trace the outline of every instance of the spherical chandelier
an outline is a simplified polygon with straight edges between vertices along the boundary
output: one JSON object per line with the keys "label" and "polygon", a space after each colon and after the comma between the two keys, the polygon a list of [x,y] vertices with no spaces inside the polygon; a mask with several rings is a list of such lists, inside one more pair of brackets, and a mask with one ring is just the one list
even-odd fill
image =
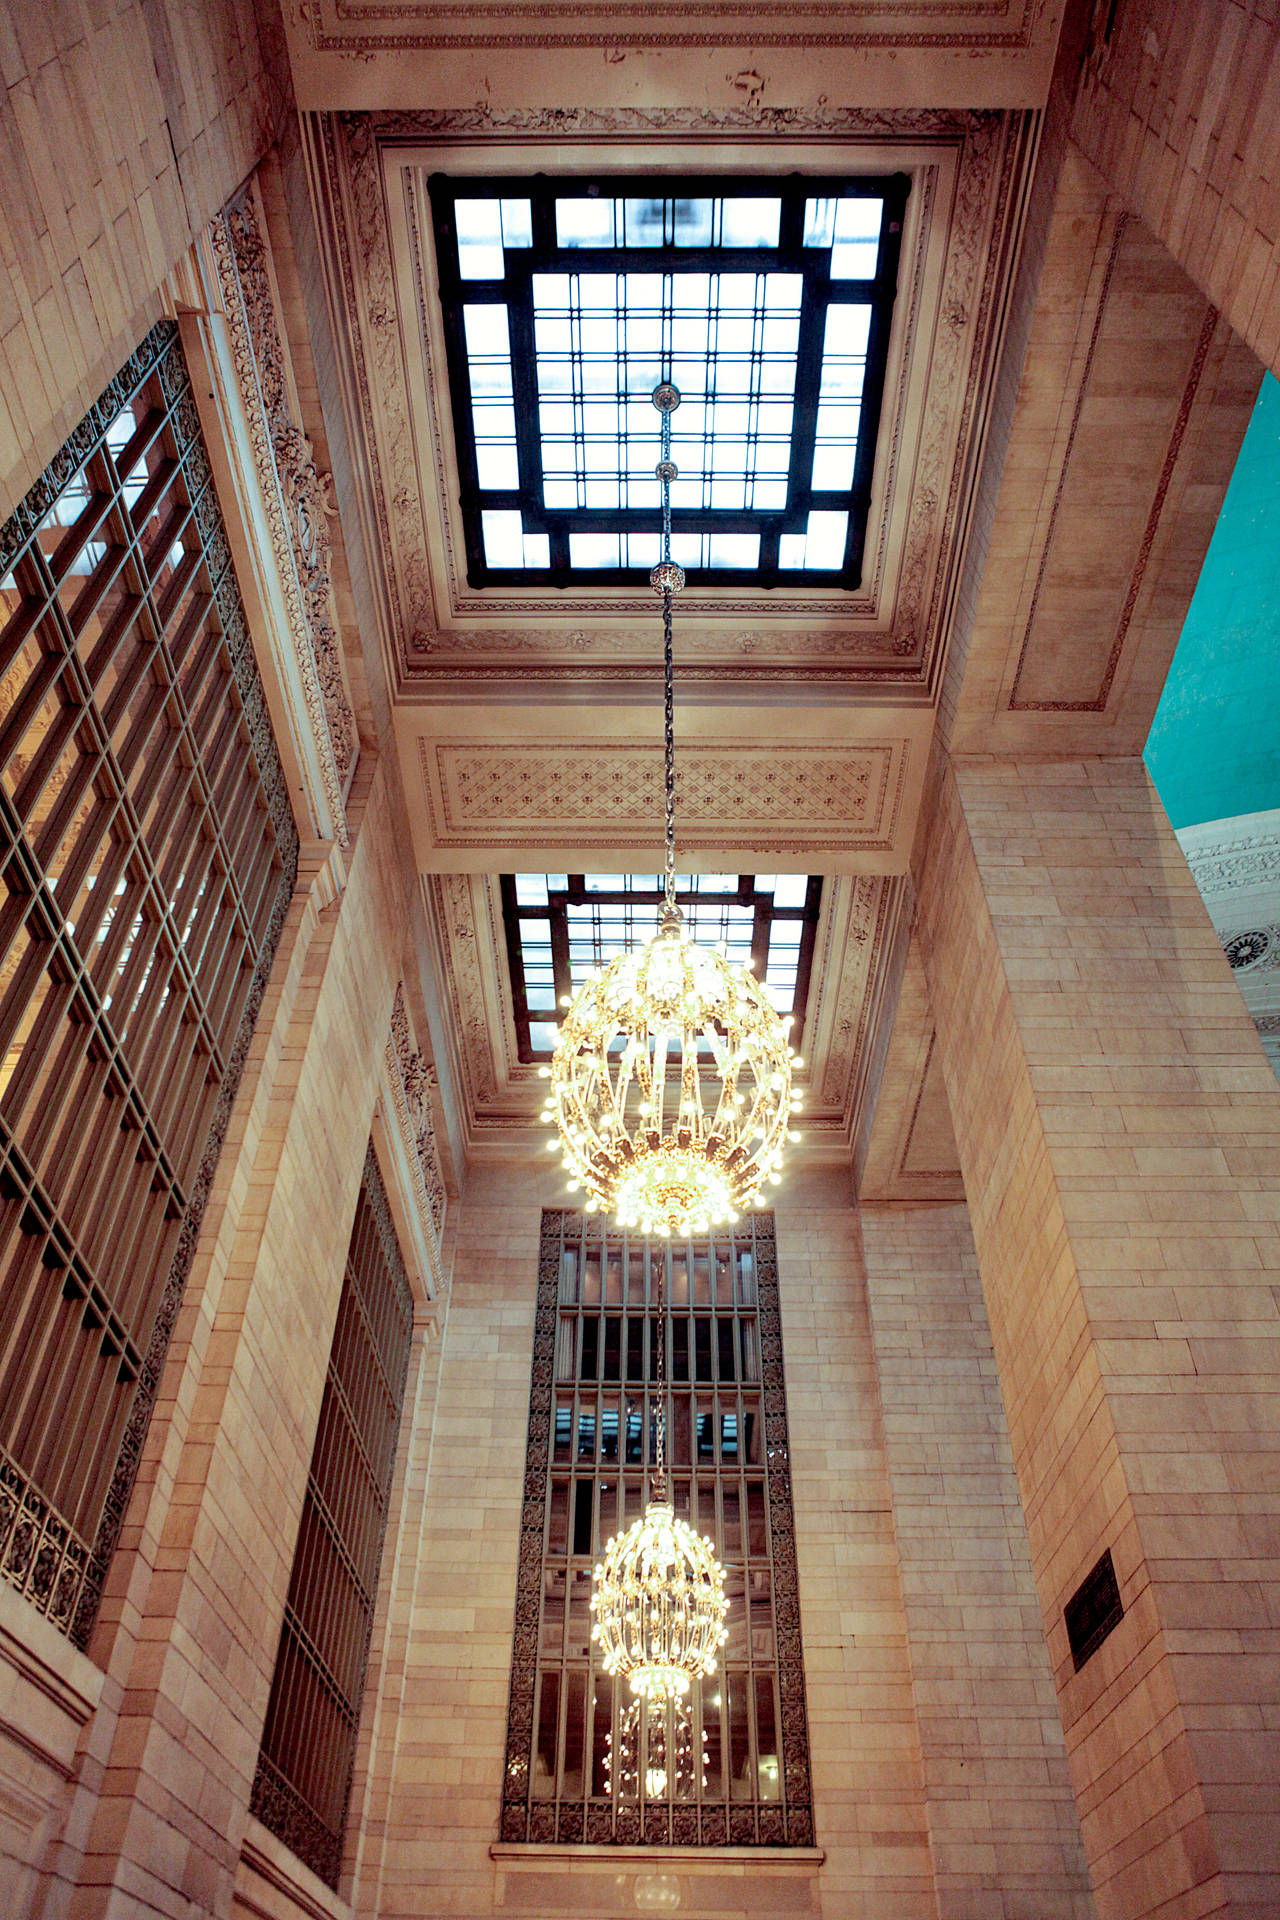
{"label": "spherical chandelier", "polygon": [[607,1211],[623,1226],[648,1234],[689,1236],[736,1220],[742,1211],[760,1204],[765,1182],[778,1183],[783,1149],[800,1096],[791,1089],[792,1067],[800,1065],[787,1040],[787,1028],[751,970],[685,938],[676,897],[674,740],[673,597],[685,584],[684,570],[671,560],[671,415],[681,400],[677,388],[665,381],[652,394],[662,422],[662,456],[656,470],[662,488],[663,556],[650,578],[662,602],[664,637],[666,854],[664,898],[657,935],[645,948],[621,955],[583,981],[568,1006],[547,1075],[551,1082],[543,1119],[555,1126],[571,1192],[585,1188],[587,1212]]}

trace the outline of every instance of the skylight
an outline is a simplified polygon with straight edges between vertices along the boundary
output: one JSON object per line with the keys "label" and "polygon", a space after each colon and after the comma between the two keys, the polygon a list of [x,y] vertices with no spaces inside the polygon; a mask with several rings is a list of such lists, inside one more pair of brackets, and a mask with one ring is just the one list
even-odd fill
{"label": "skylight", "polygon": [[[663,893],[662,875],[504,875],[501,882],[519,1056],[524,1062],[550,1058],[563,1015],[562,1000],[572,995],[586,974],[655,936]],[[792,1013],[791,1043],[800,1050],[814,940],[821,902],[821,878],[799,875],[681,876],[677,895],[688,936],[702,944],[722,947],[730,959],[742,965],[749,959],[778,1013]]]}
{"label": "skylight", "polygon": [[431,186],[471,585],[640,581],[659,556],[659,420],[649,397],[660,379],[673,379],[683,398],[673,418],[673,555],[697,582],[857,586],[898,261],[906,178],[661,181],[661,198],[630,181],[462,180],[434,176]]}

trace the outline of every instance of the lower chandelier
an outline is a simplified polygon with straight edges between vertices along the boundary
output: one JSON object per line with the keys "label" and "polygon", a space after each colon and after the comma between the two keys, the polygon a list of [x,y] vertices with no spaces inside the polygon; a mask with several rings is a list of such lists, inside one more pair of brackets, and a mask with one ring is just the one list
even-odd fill
{"label": "lower chandelier", "polygon": [[800,1097],[791,1087],[792,1068],[802,1064],[789,1045],[786,1027],[751,970],[683,937],[675,881],[672,599],[684,584],[684,571],[670,559],[671,416],[681,397],[666,381],[652,395],[662,418],[662,456],[656,471],[662,484],[663,556],[650,578],[662,600],[664,635],[666,855],[665,891],[657,935],[645,948],[617,957],[600,972],[588,975],[568,1006],[550,1067],[542,1071],[552,1082],[543,1117],[555,1125],[571,1192],[585,1188],[587,1212],[606,1211],[622,1226],[646,1234],[689,1236],[738,1219],[741,1211],[760,1204],[765,1182],[779,1183],[783,1144]]}

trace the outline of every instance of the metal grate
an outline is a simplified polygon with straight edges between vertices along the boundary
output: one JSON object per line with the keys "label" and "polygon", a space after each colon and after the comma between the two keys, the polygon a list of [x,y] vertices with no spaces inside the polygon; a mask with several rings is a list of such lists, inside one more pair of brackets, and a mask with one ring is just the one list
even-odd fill
{"label": "metal grate", "polygon": [[434,175],[430,185],[471,585],[639,582],[659,557],[659,423],[649,398],[659,380],[674,380],[684,398],[673,419],[672,555],[700,584],[858,585],[908,185],[907,177],[634,179],[456,178]]}
{"label": "metal grate", "polygon": [[1075,1671],[1079,1671],[1123,1618],[1123,1608],[1110,1553],[1107,1549],[1066,1604],[1064,1615]]}
{"label": "metal grate", "polygon": [[[564,1003],[588,972],[655,937],[663,891],[662,875],[519,875],[500,877],[518,1054],[524,1063],[550,1059],[564,1016]],[[799,875],[681,876],[676,892],[690,939],[722,948],[737,965],[749,960],[778,1012],[792,1015],[791,1044],[800,1051],[822,892],[822,878]]]}
{"label": "metal grate", "polygon": [[165,321],[144,341],[0,534],[0,1563],[4,1577],[82,1645],[87,1639],[127,1502],[227,1117],[296,874],[297,841],[174,323]]}
{"label": "metal grate", "polygon": [[370,1147],[354,1224],[251,1805],[254,1813],[320,1877],[337,1888],[381,1555],[408,1365],[413,1316],[412,1298],[375,1159]]}
{"label": "metal grate", "polygon": [[[812,1845],[813,1827],[772,1216],[716,1240],[672,1244],[626,1238],[576,1214],[546,1211],[543,1225],[501,1828],[503,1840],[592,1844]],[[716,1675],[694,1687],[694,1752],[706,1741],[705,1778],[614,1774],[609,1758],[622,1748],[626,1691],[592,1662],[589,1633],[592,1568],[607,1539],[639,1516],[656,1435],[655,1348],[658,1261],[666,1265],[667,1423],[675,1511],[713,1539],[726,1570],[730,1637]]]}

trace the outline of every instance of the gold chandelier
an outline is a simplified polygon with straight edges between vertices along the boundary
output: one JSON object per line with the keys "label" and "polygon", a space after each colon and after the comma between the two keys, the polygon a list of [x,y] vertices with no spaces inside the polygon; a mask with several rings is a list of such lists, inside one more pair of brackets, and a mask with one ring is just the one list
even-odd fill
{"label": "gold chandelier", "polygon": [[[667,1482],[665,1447],[666,1417],[665,1362],[665,1255],[659,1254],[655,1352],[656,1400],[655,1471],[644,1513],[627,1530],[607,1542],[604,1557],[595,1567],[590,1607],[594,1617],[590,1638],[598,1645],[605,1673],[626,1678],[635,1697],[634,1721],[646,1716],[649,1762],[645,1775],[648,1797],[661,1797],[669,1778],[668,1759],[677,1770],[693,1752],[692,1724],[686,1703],[693,1680],[714,1674],[719,1651],[727,1639],[724,1573],[711,1542],[674,1514]],[[659,1750],[668,1757],[659,1763],[654,1757]]]}
{"label": "gold chandelier", "polygon": [[552,1083],[542,1117],[556,1128],[571,1193],[585,1188],[587,1212],[608,1211],[622,1226],[650,1234],[688,1236],[737,1219],[741,1211],[760,1204],[765,1181],[778,1184],[783,1146],[801,1096],[791,1090],[792,1068],[801,1064],[787,1041],[787,1029],[751,970],[685,938],[676,898],[672,603],[686,577],[671,555],[671,415],[680,402],[679,390],[665,381],[654,390],[653,401],[661,416],[662,558],[649,577],[663,608],[665,721],[665,888],[657,935],[644,949],[622,955],[583,981],[568,1007],[547,1075]]}

